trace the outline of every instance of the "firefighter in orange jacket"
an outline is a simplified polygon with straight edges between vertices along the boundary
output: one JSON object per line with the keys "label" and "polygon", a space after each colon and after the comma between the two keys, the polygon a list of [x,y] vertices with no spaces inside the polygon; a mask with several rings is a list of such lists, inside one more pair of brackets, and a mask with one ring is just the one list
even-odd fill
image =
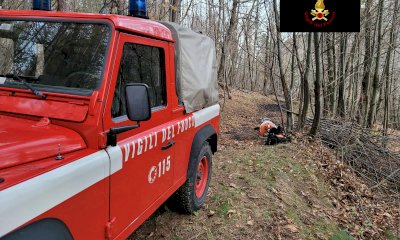
{"label": "firefighter in orange jacket", "polygon": [[277,127],[270,119],[266,118],[267,119],[263,119],[262,123],[259,128],[259,136],[262,137],[266,137],[270,130],[274,128],[276,129]]}

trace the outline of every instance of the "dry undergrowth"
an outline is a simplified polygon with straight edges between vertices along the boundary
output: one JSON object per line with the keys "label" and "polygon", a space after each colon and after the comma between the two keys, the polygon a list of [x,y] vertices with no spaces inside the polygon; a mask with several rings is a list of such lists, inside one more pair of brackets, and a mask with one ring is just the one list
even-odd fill
{"label": "dry undergrowth", "polygon": [[233,91],[233,100],[226,102],[221,118],[221,131],[219,151],[215,156],[213,164],[213,177],[207,202],[203,209],[191,216],[174,213],[163,207],[156,213],[133,234],[130,239],[227,239],[354,239],[399,239],[399,202],[381,193],[373,193],[367,187],[347,166],[335,160],[334,152],[316,143],[310,143],[306,137],[296,136],[293,143],[270,147],[262,145],[253,129],[261,117],[270,117],[278,123],[279,112],[273,106],[273,98],[268,98],[258,94]]}

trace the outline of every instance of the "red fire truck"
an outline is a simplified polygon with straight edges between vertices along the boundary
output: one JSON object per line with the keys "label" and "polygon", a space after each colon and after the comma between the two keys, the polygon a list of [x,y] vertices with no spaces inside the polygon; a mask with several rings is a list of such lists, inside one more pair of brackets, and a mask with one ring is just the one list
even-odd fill
{"label": "red fire truck", "polygon": [[199,210],[205,201],[211,176],[212,156],[216,151],[219,127],[219,114],[218,95],[215,70],[215,44],[207,37],[172,23],[150,21],[141,17],[136,5],[130,10],[139,17],[105,14],[70,13],[49,11],[49,7],[39,1],[33,1],[37,10],[25,11],[0,10],[0,240],[23,239],[125,239],[165,202],[174,208],[187,213]]}

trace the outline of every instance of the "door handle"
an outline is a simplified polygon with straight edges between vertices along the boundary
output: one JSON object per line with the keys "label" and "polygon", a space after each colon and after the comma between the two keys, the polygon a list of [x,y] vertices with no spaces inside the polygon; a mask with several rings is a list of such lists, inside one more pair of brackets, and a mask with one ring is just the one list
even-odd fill
{"label": "door handle", "polygon": [[171,140],[170,140],[167,145],[161,147],[161,151],[162,149],[163,151],[168,149],[172,147],[174,144],[175,146],[175,142]]}

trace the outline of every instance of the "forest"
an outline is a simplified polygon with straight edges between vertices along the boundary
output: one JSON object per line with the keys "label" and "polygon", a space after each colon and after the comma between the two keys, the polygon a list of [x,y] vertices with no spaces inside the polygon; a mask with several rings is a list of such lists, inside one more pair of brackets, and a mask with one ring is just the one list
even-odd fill
{"label": "forest", "polygon": [[[241,93],[256,94],[272,100],[273,105],[267,103],[266,112],[256,113],[259,120],[264,114],[274,112],[276,105],[278,114],[273,119],[285,127],[286,131],[312,139],[320,139],[322,143],[336,151],[336,157],[347,163],[356,174],[364,179],[370,190],[381,189],[395,199],[395,203],[399,204],[400,196],[400,27],[399,0],[361,0],[360,32],[314,32],[280,32],[280,4],[278,0],[147,0],[148,15],[150,19],[176,22],[212,38],[215,42],[217,53],[217,75],[220,92],[222,112],[226,104],[229,113],[229,106],[240,100]],[[128,0],[52,0],[53,10],[128,15]],[[31,9],[32,3],[26,0],[0,0],[0,9]],[[360,239],[370,238],[385,239],[383,231],[375,229],[371,230],[380,233],[363,235],[350,222],[342,223],[353,235]],[[390,229],[400,229],[399,220],[399,206],[394,205],[393,221],[388,224]],[[218,199],[211,202],[218,210],[224,200]],[[370,216],[364,208],[360,210],[360,216],[368,215],[372,220],[378,215]],[[142,229],[139,234],[144,232],[146,236],[159,233],[152,230],[148,233]],[[231,130],[225,128],[221,136],[229,136]],[[236,214],[236,212],[222,211],[224,216]],[[233,112],[226,124],[237,116]],[[228,188],[241,188],[235,185],[228,183]],[[214,216],[215,209],[205,214]],[[240,133],[234,143],[241,142]],[[210,216],[201,217],[205,222]],[[223,144],[231,144],[225,138]],[[141,239],[138,235],[132,239]]]}
{"label": "forest", "polygon": [[[279,27],[279,2],[264,0],[247,1],[243,0],[190,0],[186,1],[176,0],[165,1],[149,0],[147,4],[149,19],[173,21],[214,38],[218,53],[218,82],[226,98],[230,100],[230,88],[260,92],[267,95],[276,93],[284,98],[284,110],[287,115],[287,130],[294,129],[294,123],[298,120],[297,126],[302,130],[306,117],[311,114],[315,118],[334,118],[346,121],[353,121],[364,127],[371,128],[376,127],[383,131],[400,128],[400,86],[399,41],[398,41],[400,21],[398,0],[363,0],[361,7],[361,31],[357,33],[281,33]],[[52,8],[63,11],[94,12],[128,14],[128,1],[120,0],[91,1],[87,0],[53,0]],[[4,9],[29,9],[31,5],[30,1],[22,1],[0,0],[0,6]],[[316,134],[318,127],[317,123],[311,134]]]}

